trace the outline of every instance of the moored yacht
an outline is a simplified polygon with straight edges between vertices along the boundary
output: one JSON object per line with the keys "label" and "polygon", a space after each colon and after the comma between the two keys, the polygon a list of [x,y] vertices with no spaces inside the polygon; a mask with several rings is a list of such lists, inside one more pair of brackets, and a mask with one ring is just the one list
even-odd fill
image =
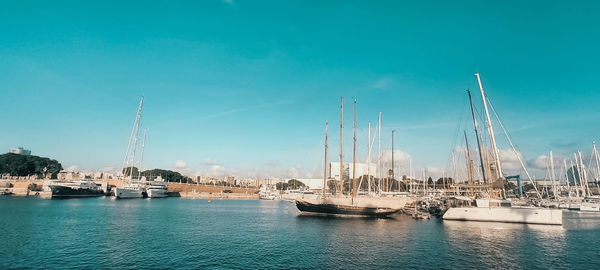
{"label": "moored yacht", "polygon": [[153,183],[146,188],[146,191],[148,198],[163,198],[168,197],[168,190],[167,186],[163,183],[159,184]]}
{"label": "moored yacht", "polygon": [[53,183],[47,186],[51,189],[52,198],[73,198],[90,197],[94,197],[103,196],[104,194],[103,189],[99,188],[97,184],[93,182],[87,181],[76,181],[74,182]]}
{"label": "moored yacht", "polygon": [[141,198],[145,197],[146,193],[146,192],[145,188],[141,185],[136,183],[132,184],[126,184],[121,187],[115,188],[114,194],[117,199],[139,198]]}
{"label": "moored yacht", "polygon": [[549,209],[533,207],[512,207],[511,201],[507,200],[493,199],[477,199],[475,202],[475,207],[463,207],[449,208],[443,216],[444,220],[476,221],[495,222],[534,224],[562,225],[562,210],[554,209]]}
{"label": "moored yacht", "polygon": [[259,199],[264,200],[274,200],[282,198],[280,197],[282,196],[278,193],[280,192],[274,188],[265,185],[261,187],[259,193]]}

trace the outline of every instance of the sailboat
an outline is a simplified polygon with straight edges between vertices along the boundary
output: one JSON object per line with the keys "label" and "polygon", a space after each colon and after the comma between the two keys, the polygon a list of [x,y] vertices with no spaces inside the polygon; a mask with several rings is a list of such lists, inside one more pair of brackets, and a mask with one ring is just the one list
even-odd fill
{"label": "sailboat", "polygon": [[135,158],[138,141],[143,103],[143,97],[142,95],[138,108],[129,141],[123,165],[124,180],[124,184],[120,187],[115,188],[115,196],[117,199],[136,198],[142,198],[146,196],[145,186],[139,182],[139,173],[138,175],[138,179],[133,179],[134,174],[133,170],[135,163]]}
{"label": "sailboat", "polygon": [[[482,142],[479,132],[470,91],[466,90],[468,95],[478,147],[481,168],[481,172],[484,184],[489,189],[488,198],[475,199],[474,207],[456,207],[450,208],[443,214],[443,220],[480,221],[535,224],[562,225],[562,210],[528,207],[513,207],[511,201],[500,198],[494,187],[503,182],[503,178],[499,156],[495,141],[493,129],[481,80],[478,73],[476,74],[482,98],[487,120],[487,129],[490,140],[492,155],[492,160],[490,163],[487,158],[487,151]],[[518,159],[522,163],[521,157],[517,155]],[[468,178],[473,178],[471,173]]]}
{"label": "sailboat", "polygon": [[343,157],[342,153],[343,125],[343,96],[341,102],[340,147],[340,179],[339,194],[336,196],[332,195],[328,196],[326,193],[327,179],[327,136],[328,124],[326,121],[325,130],[325,162],[323,179],[324,183],[321,196],[317,197],[298,197],[295,202],[298,209],[304,214],[315,214],[334,215],[355,216],[385,217],[398,212],[405,205],[398,206],[398,201],[384,198],[361,197],[357,197],[356,177],[355,173],[356,163],[356,99],[354,102],[354,135],[353,166],[353,173],[350,196],[344,195],[343,176]]}

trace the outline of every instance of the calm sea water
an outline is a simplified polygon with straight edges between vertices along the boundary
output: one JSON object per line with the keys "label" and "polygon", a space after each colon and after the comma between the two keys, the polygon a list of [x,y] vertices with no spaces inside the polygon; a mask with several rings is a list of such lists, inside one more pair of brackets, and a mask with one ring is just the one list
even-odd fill
{"label": "calm sea water", "polygon": [[600,269],[600,214],[565,213],[565,226],[538,226],[494,223],[446,222],[436,219],[421,221],[403,217],[388,219],[335,218],[300,215],[293,204],[277,201],[195,200],[178,198],[118,200],[102,198],[55,200],[15,197],[0,197],[0,268],[55,268],[59,269],[104,268],[134,269],[147,268],[158,269],[165,268],[188,269],[208,268],[219,269],[270,268],[321,269],[381,269],[416,268],[449,269],[480,268],[562,269],[571,268]]}

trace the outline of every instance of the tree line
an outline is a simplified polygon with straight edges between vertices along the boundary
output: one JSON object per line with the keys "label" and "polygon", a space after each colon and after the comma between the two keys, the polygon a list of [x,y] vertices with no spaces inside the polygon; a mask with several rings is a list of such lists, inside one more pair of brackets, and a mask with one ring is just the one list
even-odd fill
{"label": "tree line", "polygon": [[60,162],[53,159],[31,155],[23,155],[11,153],[8,153],[0,155],[0,174],[8,174],[12,176],[26,176],[35,175],[42,177],[49,173],[52,179],[56,179],[57,175],[63,168]]}
{"label": "tree line", "polygon": [[150,181],[155,180],[159,175],[164,181],[171,182],[179,182],[186,183],[191,182],[192,179],[177,172],[169,170],[159,169],[157,168],[143,171],[140,173],[138,167],[127,167],[122,170],[123,175],[127,176],[131,176],[134,178],[142,177],[146,177],[146,179]]}

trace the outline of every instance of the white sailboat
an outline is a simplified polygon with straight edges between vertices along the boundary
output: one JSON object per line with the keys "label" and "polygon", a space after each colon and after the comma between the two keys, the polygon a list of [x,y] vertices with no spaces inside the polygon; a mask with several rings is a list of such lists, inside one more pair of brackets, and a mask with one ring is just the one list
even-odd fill
{"label": "white sailboat", "polygon": [[[539,224],[562,225],[562,210],[528,207],[512,207],[511,201],[491,198],[482,198],[475,201],[474,207],[456,207],[450,208],[443,214],[443,220],[482,221],[535,224]],[[486,149],[481,141],[470,92],[467,90],[472,114],[474,127],[478,145],[481,167],[482,176],[484,184],[489,186],[489,195],[494,196],[493,183],[503,178],[501,165],[494,137],[492,125],[487,106],[486,98],[478,72],[475,75],[478,81],[485,110],[487,121],[487,130],[489,134],[492,153],[492,162],[487,161]],[[515,153],[516,151],[509,137],[509,141]],[[517,155],[523,167],[523,163],[519,155]],[[527,176],[531,178],[526,170]]]}
{"label": "white sailboat", "polygon": [[146,188],[139,181],[139,173],[138,175],[138,179],[133,180],[133,170],[135,163],[135,159],[140,127],[143,102],[143,97],[142,95],[138,108],[129,141],[123,165],[123,176],[126,181],[122,186],[115,189],[115,195],[117,199],[138,198],[143,198],[146,194]]}

